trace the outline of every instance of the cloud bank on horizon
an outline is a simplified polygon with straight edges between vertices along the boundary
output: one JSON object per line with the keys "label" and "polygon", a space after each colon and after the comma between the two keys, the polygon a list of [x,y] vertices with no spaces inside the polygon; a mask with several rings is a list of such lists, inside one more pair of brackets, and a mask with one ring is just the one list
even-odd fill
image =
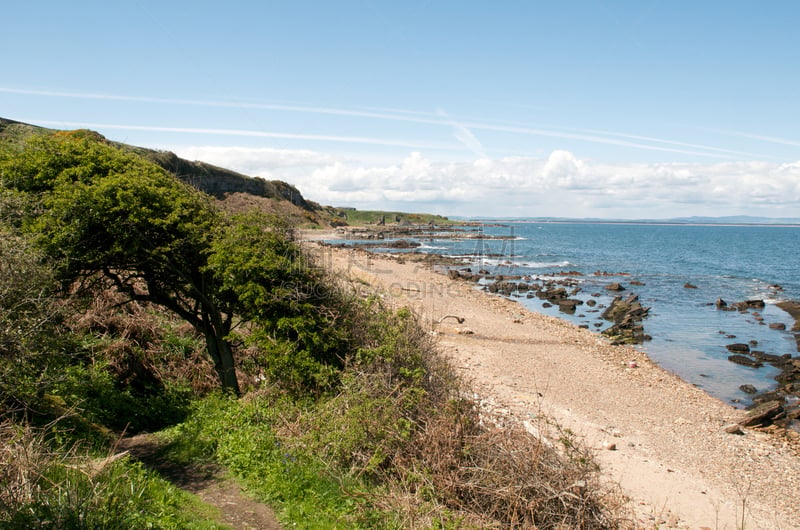
{"label": "cloud bank on horizon", "polygon": [[285,176],[307,196],[321,203],[335,206],[380,207],[408,210],[433,208],[446,215],[481,216],[529,216],[655,218],[688,215],[718,215],[722,212],[772,217],[793,217],[800,214],[800,163],[749,162],[617,164],[581,160],[568,150],[555,150],[543,158],[529,157],[480,158],[470,162],[434,161],[415,151],[397,163],[373,165],[310,151],[213,147],[185,147],[177,150],[179,155],[191,159],[201,159],[248,174],[271,178]]}
{"label": "cloud bank on horizon", "polygon": [[531,2],[491,5],[480,2],[388,4],[346,0],[334,3],[305,0],[284,3],[233,1],[225,8],[141,0],[98,9],[94,5],[53,3],[46,11],[21,1],[7,8],[10,23],[0,35],[0,46],[16,52],[0,56],[0,116],[49,127],[93,129],[116,141],[171,151],[251,175],[293,183],[311,200],[336,206],[427,211],[449,215],[650,218],[696,215],[750,215],[800,218],[800,108],[796,101],[800,55],[795,36],[800,4],[779,0],[766,7],[743,2],[623,1],[612,6],[594,2]]}

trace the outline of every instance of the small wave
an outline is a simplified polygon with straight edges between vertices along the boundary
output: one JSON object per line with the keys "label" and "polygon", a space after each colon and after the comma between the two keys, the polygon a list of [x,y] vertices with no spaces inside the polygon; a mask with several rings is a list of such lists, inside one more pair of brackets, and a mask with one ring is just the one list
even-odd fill
{"label": "small wave", "polygon": [[512,260],[500,258],[480,258],[480,262],[488,266],[501,267],[509,267],[509,266],[534,269],[558,268],[567,267],[571,265],[570,261],[546,262],[534,262],[519,260]]}
{"label": "small wave", "polygon": [[423,244],[421,244],[418,248],[418,249],[423,250],[447,250],[448,248],[449,247],[441,246],[435,246]]}

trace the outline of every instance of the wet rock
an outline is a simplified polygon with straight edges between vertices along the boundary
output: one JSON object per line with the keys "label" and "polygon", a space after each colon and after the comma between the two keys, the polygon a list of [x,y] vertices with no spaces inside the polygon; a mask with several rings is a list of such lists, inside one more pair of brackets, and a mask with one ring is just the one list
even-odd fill
{"label": "wet rock", "polygon": [[686,282],[683,287],[687,289],[697,289],[699,288],[695,285],[688,282]]}
{"label": "wet rock", "polygon": [[737,309],[742,312],[746,311],[750,309],[763,309],[765,306],[765,302],[762,300],[745,300],[747,301],[737,302],[732,305]]}
{"label": "wet rock", "polygon": [[767,352],[751,350],[750,354],[754,357],[760,361],[769,363],[774,366],[779,367],[788,362],[788,360],[785,356],[765,353]]}
{"label": "wet rock", "polygon": [[590,299],[586,301],[586,305],[590,307],[593,307],[597,305],[597,303],[594,299]]}
{"label": "wet rock", "polygon": [[517,288],[515,283],[509,281],[499,280],[501,281],[496,281],[488,285],[487,288],[491,293],[500,294],[507,296],[510,296]]}
{"label": "wet rock", "polygon": [[785,404],[784,394],[779,391],[772,391],[770,392],[766,392],[754,397],[752,402],[756,405],[776,401]]}
{"label": "wet rock", "polygon": [[783,402],[777,401],[768,401],[770,402],[763,403],[748,411],[746,417],[738,423],[744,427],[765,426],[771,424],[774,419],[784,412]]}
{"label": "wet rock", "polygon": [[758,392],[756,388],[753,385],[749,384],[743,384],[738,388],[742,391],[748,394],[755,394]]}
{"label": "wet rock", "polygon": [[605,287],[606,290],[611,291],[622,291],[626,289],[618,282],[614,282],[609,284]]}
{"label": "wet rock", "polygon": [[787,326],[783,323],[770,323],[769,326],[770,329],[779,330],[785,330]]}
{"label": "wet rock", "polygon": [[574,313],[577,306],[583,303],[581,300],[571,299],[562,299],[557,302],[560,310],[566,313]]}
{"label": "wet rock", "polygon": [[760,362],[749,357],[742,355],[732,355],[728,357],[728,360],[737,364],[754,368],[759,368],[764,365]]}
{"label": "wet rock", "polygon": [[742,343],[736,343],[732,344],[726,345],[726,349],[731,352],[736,353],[746,353],[750,352],[750,348],[748,344]]}
{"label": "wet rock", "polygon": [[601,317],[615,323],[601,333],[610,338],[613,344],[637,344],[649,339],[649,336],[645,334],[641,322],[647,315],[650,309],[642,306],[637,295],[631,295],[624,299],[617,295]]}
{"label": "wet rock", "polygon": [[391,242],[386,245],[387,248],[400,249],[405,249],[416,248],[422,245],[419,242],[410,240],[401,239],[396,241]]}
{"label": "wet rock", "polygon": [[726,301],[721,298],[718,298],[715,303],[717,309],[723,309],[728,307],[728,305]]}

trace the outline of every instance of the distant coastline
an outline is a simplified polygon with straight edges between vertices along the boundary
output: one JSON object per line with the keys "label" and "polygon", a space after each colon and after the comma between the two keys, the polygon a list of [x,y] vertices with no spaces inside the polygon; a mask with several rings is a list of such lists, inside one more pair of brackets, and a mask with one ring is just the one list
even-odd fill
{"label": "distant coastline", "polygon": [[608,224],[641,225],[692,226],[759,226],[782,227],[800,227],[800,218],[774,218],[743,216],[709,217],[688,217],[661,219],[621,219],[587,218],[535,217],[506,217],[496,216],[464,217],[450,216],[449,219],[467,222],[537,223],[558,224]]}

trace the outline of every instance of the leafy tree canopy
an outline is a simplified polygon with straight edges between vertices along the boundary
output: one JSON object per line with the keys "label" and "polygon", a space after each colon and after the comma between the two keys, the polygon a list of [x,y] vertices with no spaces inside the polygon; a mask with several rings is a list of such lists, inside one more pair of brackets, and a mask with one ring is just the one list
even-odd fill
{"label": "leafy tree canopy", "polygon": [[203,335],[223,387],[239,393],[230,337],[235,322],[254,321],[274,341],[301,345],[289,349],[315,356],[314,341],[322,345],[323,364],[336,356],[323,357],[337,348],[307,328],[306,317],[311,317],[312,324],[322,317],[312,306],[324,298],[317,286],[318,280],[291,239],[289,227],[273,218],[250,216],[227,220],[206,196],[167,174],[163,169],[133,153],[114,147],[88,131],[34,136],[22,148],[0,157],[0,179],[5,187],[37,198],[38,207],[30,208],[25,224],[47,254],[61,264],[57,274],[66,285],[113,286],[131,299],[155,303],[178,314]]}

